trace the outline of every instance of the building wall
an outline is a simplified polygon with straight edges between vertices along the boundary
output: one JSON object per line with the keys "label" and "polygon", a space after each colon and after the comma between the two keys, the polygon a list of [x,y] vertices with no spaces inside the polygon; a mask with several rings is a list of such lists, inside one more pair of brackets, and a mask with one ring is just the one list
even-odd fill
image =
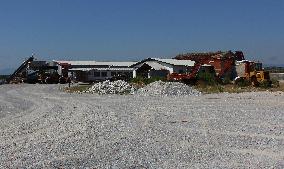
{"label": "building wall", "polygon": [[83,82],[87,82],[88,80],[87,76],[87,72],[83,71],[74,71],[73,75],[72,79],[73,78],[77,81]]}
{"label": "building wall", "polygon": [[[178,73],[185,73],[190,72],[191,68],[191,67],[183,65],[174,65],[158,61],[146,61],[150,64],[145,64],[149,65],[149,70],[146,71],[149,71],[145,73],[149,74],[147,76],[148,78],[156,76],[160,77],[164,77],[167,75],[165,74]],[[153,66],[151,70],[151,65],[150,63],[157,63],[163,66],[163,70],[160,70],[162,68],[157,67],[155,70],[155,66],[154,68]],[[138,69],[142,67],[145,63],[145,62],[141,63],[141,64],[134,66]],[[156,64],[152,64],[154,65]],[[157,68],[158,70],[156,70]]]}
{"label": "building wall", "polygon": [[167,70],[150,70],[149,74],[149,78],[153,77],[157,77],[166,78],[169,73],[169,71]]}
{"label": "building wall", "polygon": [[168,69],[169,73],[178,73],[182,72],[184,73],[188,71],[189,68],[190,70],[190,66],[188,69],[188,66],[176,65],[172,65],[167,63],[155,61],[150,61],[152,62],[156,62],[164,66],[167,71]]}
{"label": "building wall", "polygon": [[174,67],[170,64],[165,63],[161,62],[157,62],[160,64],[164,66],[165,66],[166,69],[171,73],[175,72],[174,71]]}
{"label": "building wall", "polygon": [[120,75],[127,75],[131,78],[132,78],[134,74],[133,75],[133,71],[127,70],[93,70],[86,72],[87,74],[87,80],[90,81],[104,80],[109,79],[115,76]]}

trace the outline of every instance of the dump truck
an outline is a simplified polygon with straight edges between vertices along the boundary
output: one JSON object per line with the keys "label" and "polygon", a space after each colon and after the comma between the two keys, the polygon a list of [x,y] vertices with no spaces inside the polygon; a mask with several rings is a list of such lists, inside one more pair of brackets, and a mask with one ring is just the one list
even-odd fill
{"label": "dump truck", "polygon": [[249,60],[244,60],[242,61],[236,61],[236,70],[237,76],[235,80],[235,82],[236,84],[243,80],[245,80],[250,81],[253,86],[257,86],[261,83],[268,82],[266,83],[271,84],[270,75],[269,77],[269,72],[264,70],[262,67],[262,63],[258,62],[248,61]]}

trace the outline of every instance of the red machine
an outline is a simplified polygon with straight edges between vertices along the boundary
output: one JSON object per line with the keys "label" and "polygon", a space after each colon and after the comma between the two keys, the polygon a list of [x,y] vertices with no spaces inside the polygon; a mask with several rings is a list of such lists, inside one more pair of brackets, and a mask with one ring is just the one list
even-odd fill
{"label": "red machine", "polygon": [[234,53],[230,51],[226,52],[219,52],[221,51],[213,53],[214,52],[206,53],[191,53],[183,55],[179,55],[174,59],[183,60],[190,60],[195,61],[195,65],[192,68],[190,73],[181,74],[175,73],[173,73],[168,76],[168,80],[173,81],[190,81],[195,79],[202,65],[206,64],[214,67],[216,73],[216,77],[219,79],[223,77],[226,73],[230,71],[234,65],[236,60],[244,60],[244,56],[242,52],[241,51],[237,51]]}
{"label": "red machine", "polygon": [[168,75],[167,80],[172,81],[190,81],[195,79],[197,74],[199,70],[203,64],[202,62],[196,62],[194,66],[192,67],[191,72],[192,73],[186,73],[182,74],[174,73]]}

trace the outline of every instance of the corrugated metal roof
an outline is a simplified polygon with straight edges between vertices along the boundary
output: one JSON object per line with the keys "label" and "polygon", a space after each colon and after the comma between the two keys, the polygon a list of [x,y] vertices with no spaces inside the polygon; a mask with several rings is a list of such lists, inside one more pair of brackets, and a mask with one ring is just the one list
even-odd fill
{"label": "corrugated metal roof", "polygon": [[93,70],[105,70],[108,71],[106,70],[113,71],[132,71],[135,69],[133,68],[96,68]]}
{"label": "corrugated metal roof", "polygon": [[153,62],[149,61],[150,62],[146,62],[144,63],[152,67],[153,69],[158,70],[166,69],[166,67],[156,62],[151,61]]}
{"label": "corrugated metal roof", "polygon": [[94,70],[98,70],[103,71],[101,70],[106,71],[132,71],[135,69],[133,68],[73,68],[68,70],[73,71],[87,71]]}
{"label": "corrugated metal roof", "polygon": [[71,71],[89,71],[93,69],[94,68],[74,68],[70,69],[67,70]]}
{"label": "corrugated metal roof", "polygon": [[110,66],[114,66],[129,67],[134,64],[138,62],[107,62],[91,61],[56,61],[54,62],[61,63],[67,63],[73,65],[92,65],[94,66],[99,65],[99,66],[103,65]]}
{"label": "corrugated metal roof", "polygon": [[187,66],[194,66],[195,62],[195,61],[188,60],[184,60],[170,59],[165,59],[155,58],[151,58],[151,59],[166,63],[174,65]]}

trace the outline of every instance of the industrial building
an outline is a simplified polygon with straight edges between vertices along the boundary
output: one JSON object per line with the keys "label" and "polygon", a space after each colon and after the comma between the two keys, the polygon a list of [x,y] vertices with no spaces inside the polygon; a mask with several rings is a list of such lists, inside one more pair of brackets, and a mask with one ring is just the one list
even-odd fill
{"label": "industrial building", "polygon": [[237,76],[239,79],[243,79],[254,82],[254,85],[264,81],[269,81],[269,72],[263,70],[261,63],[246,61],[242,52],[240,51],[233,52],[229,51],[225,52],[217,51],[219,52],[197,53],[190,53],[179,55],[172,59],[152,58],[148,58],[138,62],[112,62],[90,61],[55,61],[50,62],[44,61],[36,61],[33,56],[26,60],[7,80],[8,83],[17,83],[21,82],[36,83],[66,83],[72,81],[89,82],[93,82],[107,80],[115,80],[122,79],[127,81],[138,76],[146,78],[158,77],[165,78],[170,81],[194,82],[197,78],[198,72],[204,72],[212,74],[218,79],[223,80],[235,80]]}
{"label": "industrial building", "polygon": [[110,79],[114,77],[120,76],[124,76],[128,78],[132,78],[136,76],[135,73],[135,69],[130,66],[134,64],[137,62],[109,62],[89,61],[53,61],[58,64],[58,73],[64,76],[68,76],[73,78],[74,80],[78,81],[87,82],[91,82],[105,80]]}

